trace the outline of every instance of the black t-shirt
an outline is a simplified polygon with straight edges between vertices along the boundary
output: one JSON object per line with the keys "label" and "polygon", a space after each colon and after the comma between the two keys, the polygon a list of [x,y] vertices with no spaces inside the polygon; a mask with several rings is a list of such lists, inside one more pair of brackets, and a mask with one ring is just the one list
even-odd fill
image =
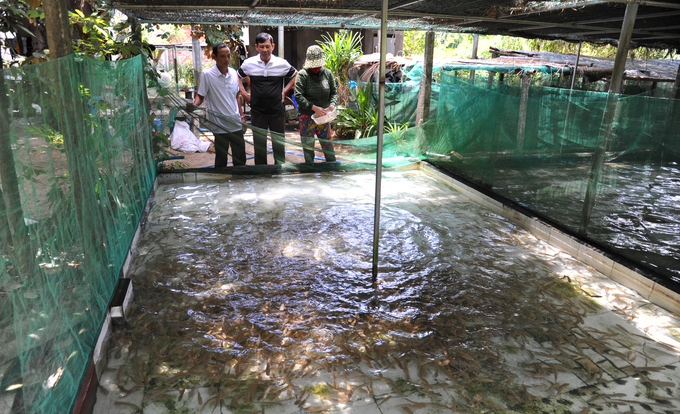
{"label": "black t-shirt", "polygon": [[260,114],[272,116],[285,116],[285,108],[282,102],[282,94],[285,82],[289,81],[297,72],[285,59],[272,55],[266,66],[258,54],[246,59],[241,66],[238,73],[241,78],[250,77],[251,97],[250,106],[252,111]]}

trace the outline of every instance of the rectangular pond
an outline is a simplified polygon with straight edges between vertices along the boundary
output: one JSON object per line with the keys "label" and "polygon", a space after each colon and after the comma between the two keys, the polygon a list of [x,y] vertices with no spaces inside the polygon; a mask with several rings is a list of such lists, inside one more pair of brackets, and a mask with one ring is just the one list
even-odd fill
{"label": "rectangular pond", "polygon": [[113,333],[97,397],[95,413],[428,413],[463,412],[528,413],[537,412],[564,413],[677,412],[680,408],[680,326],[678,317],[544,241],[422,171],[410,170],[383,173],[379,274],[374,283],[371,276],[375,177],[371,172],[295,174],[270,177],[222,178],[190,184],[160,184],[129,269],[135,290],[135,303],[126,328]]}

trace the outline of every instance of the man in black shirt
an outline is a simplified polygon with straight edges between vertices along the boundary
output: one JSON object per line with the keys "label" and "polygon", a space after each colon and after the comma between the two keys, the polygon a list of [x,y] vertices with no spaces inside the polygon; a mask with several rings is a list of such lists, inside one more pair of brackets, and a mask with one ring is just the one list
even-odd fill
{"label": "man in black shirt", "polygon": [[[240,78],[249,78],[251,93],[249,94],[245,89],[242,82],[239,82],[240,91],[245,100],[250,103],[251,111],[251,123],[253,127],[253,138],[255,150],[255,164],[267,164],[267,128],[272,132],[272,146],[276,164],[283,164],[285,160],[285,107],[283,102],[287,92],[294,87],[297,71],[285,59],[272,55],[274,45],[272,36],[267,33],[259,33],[255,40],[255,46],[259,54],[246,59],[241,66],[238,72]],[[284,83],[286,79],[290,79],[285,87]]]}

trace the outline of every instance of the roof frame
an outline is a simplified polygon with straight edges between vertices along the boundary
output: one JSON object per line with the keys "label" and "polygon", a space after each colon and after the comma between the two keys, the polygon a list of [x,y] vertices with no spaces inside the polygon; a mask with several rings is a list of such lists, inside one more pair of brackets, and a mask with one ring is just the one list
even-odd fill
{"label": "roof frame", "polygon": [[[680,13],[680,3],[661,0],[578,0],[554,2],[547,8],[545,2],[512,0],[479,0],[475,9],[462,0],[389,0],[389,30],[430,30],[446,32],[497,34],[554,40],[581,41],[616,44],[620,27],[626,4],[639,4],[640,10],[632,40],[634,46],[680,49],[680,30],[672,19]],[[297,27],[368,29],[379,30],[380,0],[323,1],[319,0],[224,0],[220,2],[212,0],[185,0],[106,0],[110,6],[135,15],[139,20],[154,23],[188,24],[265,25]],[[300,14],[310,16],[304,19],[293,17]]]}

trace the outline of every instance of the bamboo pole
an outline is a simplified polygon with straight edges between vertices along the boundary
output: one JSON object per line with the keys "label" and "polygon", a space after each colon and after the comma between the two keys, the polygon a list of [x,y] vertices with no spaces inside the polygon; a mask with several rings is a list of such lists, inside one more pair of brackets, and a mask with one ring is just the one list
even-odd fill
{"label": "bamboo pole", "polygon": [[680,98],[680,65],[676,73],[676,78],[673,84],[672,88],[671,99],[676,99]]}
{"label": "bamboo pole", "polygon": [[388,0],[383,0],[382,6],[381,25],[381,35],[379,83],[378,122],[376,165],[376,176],[375,197],[374,220],[373,255],[372,274],[373,283],[377,281],[378,268],[380,207],[381,190],[382,158],[384,127],[385,79],[386,67],[387,24]]}

